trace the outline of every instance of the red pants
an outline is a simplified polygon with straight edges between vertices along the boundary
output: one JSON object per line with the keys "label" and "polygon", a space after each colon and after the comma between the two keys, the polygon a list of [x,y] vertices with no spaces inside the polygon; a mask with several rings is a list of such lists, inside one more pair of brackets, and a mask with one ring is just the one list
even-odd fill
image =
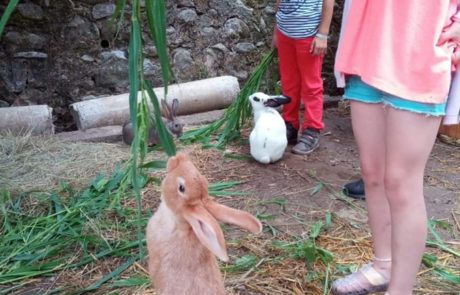
{"label": "red pants", "polygon": [[281,86],[283,94],[291,98],[291,102],[283,107],[283,119],[292,124],[294,128],[299,129],[299,112],[301,100],[303,101],[305,109],[303,122],[300,129],[313,128],[319,130],[324,129],[323,117],[323,81],[321,77],[321,73],[323,58],[322,56],[315,56],[310,53],[310,47],[315,37],[299,39],[293,39],[286,36],[278,30],[276,30],[277,38],[277,43],[281,81]]}

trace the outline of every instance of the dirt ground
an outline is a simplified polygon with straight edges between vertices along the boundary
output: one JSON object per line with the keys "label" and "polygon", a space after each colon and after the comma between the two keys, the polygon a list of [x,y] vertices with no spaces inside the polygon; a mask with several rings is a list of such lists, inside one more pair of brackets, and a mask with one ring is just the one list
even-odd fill
{"label": "dirt ground", "polygon": [[[187,146],[179,145],[179,150],[185,150],[191,154],[196,165],[211,183],[229,181],[238,181],[243,183],[232,189],[247,193],[240,196],[218,197],[219,203],[246,210],[259,217],[265,225],[265,232],[256,238],[230,226],[224,227],[231,263],[243,255],[250,253],[260,258],[258,266],[246,272],[235,274],[223,271],[228,294],[324,294],[321,285],[321,279],[311,282],[307,280],[308,275],[315,272],[306,267],[303,261],[288,260],[279,261],[280,250],[275,249],[271,244],[274,240],[286,240],[307,236],[313,223],[325,219],[328,214],[332,216],[334,227],[319,236],[318,244],[334,254],[334,262],[345,265],[364,263],[372,257],[364,202],[347,198],[341,192],[342,185],[359,177],[358,151],[353,138],[349,113],[345,108],[328,108],[325,112],[326,128],[323,133],[319,150],[307,156],[301,156],[291,153],[288,147],[283,159],[272,165],[261,165],[249,157],[249,146],[247,140],[250,129],[243,131],[243,140],[229,145],[224,151],[215,149],[200,149],[199,145]],[[425,194],[429,218],[445,221],[450,225],[446,230],[437,229],[446,243],[456,251],[460,250],[460,148],[442,143],[437,141],[428,163],[425,179]],[[417,282],[416,294],[457,294],[458,286],[445,283],[423,267]],[[71,289],[86,286],[98,277],[81,269],[62,275],[63,284],[78,278]],[[144,211],[154,211],[159,201],[158,186],[149,186],[143,194]],[[130,288],[121,288],[115,293],[109,289],[101,289],[94,294],[156,294],[150,286]],[[444,264],[459,274],[458,260],[439,251],[435,255],[445,258]],[[140,263],[123,274],[125,278],[140,274],[146,278],[146,263]],[[109,259],[94,266],[96,270],[115,269],[121,262],[116,259]],[[113,148],[120,149],[120,154],[128,155],[128,146],[114,143]],[[47,280],[38,279],[34,290],[44,290],[39,286]],[[16,294],[39,294],[29,289]],[[87,174],[88,182],[96,175]],[[336,279],[335,272],[331,279]],[[110,161],[120,160],[115,158]]]}
{"label": "dirt ground", "polygon": [[[325,111],[325,119],[326,127],[323,133],[319,149],[310,155],[302,156],[291,153],[288,148],[282,160],[274,164],[268,165],[263,165],[250,158],[244,161],[229,160],[224,154],[235,153],[249,155],[249,145],[229,146],[222,157],[217,152],[213,158],[207,159],[201,170],[209,177],[211,182],[226,179],[245,181],[244,188],[251,192],[255,199],[266,200],[277,198],[283,198],[287,200],[286,212],[292,211],[307,216],[314,213],[328,210],[344,217],[365,221],[366,217],[362,210],[351,210],[347,199],[342,200],[340,192],[343,184],[360,178],[358,152],[353,136],[349,114],[341,109],[333,108]],[[425,178],[425,194],[429,218],[446,220],[455,225],[454,212],[460,213],[460,148],[437,141],[427,166]],[[363,208],[364,202],[352,200],[353,205]],[[451,238],[459,238],[458,232],[452,232]],[[324,188],[314,194],[318,185]],[[196,152],[198,159],[200,152]],[[321,181],[325,186],[319,185]]]}

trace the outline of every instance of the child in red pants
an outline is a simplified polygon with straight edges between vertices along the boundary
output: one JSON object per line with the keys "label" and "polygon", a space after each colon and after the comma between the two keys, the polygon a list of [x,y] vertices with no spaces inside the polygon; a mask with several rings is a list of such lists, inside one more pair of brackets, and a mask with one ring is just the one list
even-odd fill
{"label": "child in red pants", "polygon": [[[327,39],[333,11],[334,0],[277,0],[276,27],[274,31],[273,44],[278,50],[282,93],[291,98],[291,102],[284,106],[282,116],[286,123],[288,143],[298,143],[293,147],[292,152],[299,154],[309,154],[319,146],[319,134],[324,127],[323,118],[323,84],[321,73],[323,58],[327,48]],[[303,122],[299,123],[299,112],[301,100],[304,104],[305,109]],[[297,142],[298,130],[300,126],[301,134]]]}

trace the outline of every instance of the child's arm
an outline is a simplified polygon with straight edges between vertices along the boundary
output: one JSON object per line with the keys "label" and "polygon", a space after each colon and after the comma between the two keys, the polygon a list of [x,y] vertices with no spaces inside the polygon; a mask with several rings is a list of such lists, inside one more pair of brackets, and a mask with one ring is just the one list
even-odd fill
{"label": "child's arm", "polygon": [[[271,44],[273,48],[277,48],[277,44],[276,29],[277,25],[276,22],[276,16],[275,19],[275,23],[273,31],[272,40],[272,44]],[[280,0],[276,0],[275,7],[275,12],[277,12],[279,7]]]}
{"label": "child's arm", "polygon": [[331,22],[333,13],[334,4],[335,0],[323,0],[323,4],[321,21],[318,28],[318,32],[312,44],[310,51],[313,55],[323,55],[326,53],[327,45],[327,39],[329,32]]}
{"label": "child's arm", "polygon": [[460,70],[457,70],[452,80],[451,88],[449,93],[449,97],[447,101],[446,114],[443,121],[443,125],[454,125],[460,123]]}

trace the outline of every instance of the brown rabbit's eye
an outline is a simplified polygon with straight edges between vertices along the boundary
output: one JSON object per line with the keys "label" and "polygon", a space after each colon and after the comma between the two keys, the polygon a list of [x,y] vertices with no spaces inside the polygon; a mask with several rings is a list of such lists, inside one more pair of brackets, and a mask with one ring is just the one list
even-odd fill
{"label": "brown rabbit's eye", "polygon": [[179,190],[182,194],[183,193],[185,192],[185,188],[183,184],[180,184],[179,186]]}

